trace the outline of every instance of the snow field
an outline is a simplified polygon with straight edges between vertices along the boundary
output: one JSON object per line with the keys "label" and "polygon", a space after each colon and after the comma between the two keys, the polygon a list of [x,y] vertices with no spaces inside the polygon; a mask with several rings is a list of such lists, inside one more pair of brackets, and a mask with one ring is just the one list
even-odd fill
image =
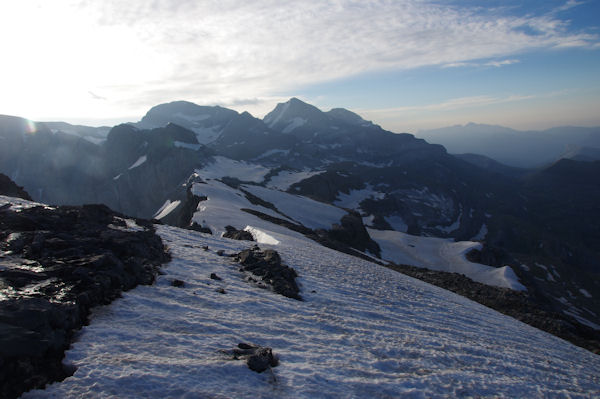
{"label": "snow field", "polygon": [[[538,398],[553,397],[586,398],[600,395],[600,358],[557,338],[454,294],[363,260],[333,251],[310,242],[289,237],[275,247],[285,263],[298,271],[304,302],[296,301],[246,283],[231,258],[218,256],[215,251],[236,252],[253,244],[230,240],[165,226],[157,226],[158,231],[172,251],[173,259],[153,286],[138,287],[107,307],[98,308],[66,356],[66,361],[78,367],[74,376],[41,390],[25,394],[23,398],[74,397],[106,398],[167,397],[196,398],[367,398],[518,397]],[[230,349],[240,342],[249,342],[271,347],[280,357],[280,366],[261,374],[250,371],[242,361],[229,360],[219,349]],[[174,279],[184,280],[186,286],[177,289],[169,284]],[[216,273],[223,281],[210,280],[209,273]],[[225,295],[214,291],[220,287],[225,288]]]}
{"label": "snow field", "polygon": [[237,161],[221,156],[215,156],[213,163],[207,165],[203,168],[195,171],[203,178],[212,179],[218,179],[224,177],[231,177],[236,178],[242,181],[259,183],[263,181],[265,176],[269,171],[269,169],[260,165],[247,163],[243,161]]}
{"label": "snow field", "polygon": [[266,185],[268,188],[272,188],[284,191],[288,190],[290,186],[301,181],[316,175],[323,173],[323,171],[302,171],[298,172],[288,171],[281,171],[276,175],[271,177],[271,178]]}
{"label": "snow field", "polygon": [[382,259],[397,263],[427,268],[433,270],[461,273],[475,281],[489,285],[508,288],[515,290],[522,290],[526,289],[519,281],[513,270],[508,266],[497,268],[468,261],[464,255],[473,249],[481,249],[481,244],[477,242],[466,241],[454,242],[450,239],[415,236],[395,231],[378,230],[367,228],[369,234],[373,240],[377,242],[381,249],[381,255]]}

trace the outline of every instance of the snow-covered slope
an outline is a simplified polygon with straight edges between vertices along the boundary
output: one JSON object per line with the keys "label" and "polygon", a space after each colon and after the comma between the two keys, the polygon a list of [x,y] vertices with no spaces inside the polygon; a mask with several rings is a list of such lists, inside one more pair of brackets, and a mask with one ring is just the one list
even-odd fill
{"label": "snow-covered slope", "polygon": [[263,181],[265,176],[270,170],[263,166],[242,161],[238,161],[220,156],[215,156],[214,161],[205,166],[203,169],[195,171],[204,178],[216,179],[226,177],[230,177],[238,179],[242,181],[259,183]]}
{"label": "snow-covered slope", "polygon": [[195,183],[192,188],[192,194],[208,198],[199,203],[196,211],[193,215],[192,221],[202,226],[209,227],[215,235],[220,236],[226,231],[225,226],[230,225],[240,229],[248,227],[257,228],[263,231],[268,231],[269,236],[279,241],[288,236],[299,238],[305,238],[299,233],[293,232],[285,228],[268,222],[246,212],[241,209],[250,209],[294,223],[294,221],[268,208],[252,204],[241,191],[230,187],[219,181],[207,179],[205,183]]}
{"label": "snow-covered slope", "polygon": [[[66,355],[66,362],[78,367],[74,375],[41,391],[26,393],[23,398],[95,397],[268,398],[356,398],[521,397],[533,398],[552,397],[587,398],[600,396],[600,357],[461,297],[366,261],[335,252],[310,242],[289,237],[276,246],[284,262],[298,271],[304,301],[289,299],[249,284],[229,257],[217,256],[218,249],[230,254],[253,245],[160,225],[157,230],[172,250],[173,259],[153,286],[143,286],[127,293],[111,305],[96,310],[91,321]],[[261,374],[249,370],[243,362],[231,360],[219,350],[231,349],[240,342],[250,342],[271,347],[280,358],[279,366]],[[184,280],[185,286],[177,289],[170,284],[173,279]],[[210,273],[216,273],[223,281],[210,280]]]}
{"label": "snow-covered slope", "polygon": [[347,212],[337,207],[320,202],[304,197],[276,190],[256,186],[244,185],[243,189],[260,198],[274,205],[278,210],[292,219],[311,229],[330,229],[334,223],[338,223]]}

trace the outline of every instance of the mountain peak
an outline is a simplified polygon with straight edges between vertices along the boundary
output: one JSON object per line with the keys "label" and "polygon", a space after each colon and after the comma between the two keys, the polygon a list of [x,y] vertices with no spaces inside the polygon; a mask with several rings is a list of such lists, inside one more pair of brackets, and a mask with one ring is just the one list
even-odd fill
{"label": "mountain peak", "polygon": [[263,121],[270,127],[288,133],[297,128],[307,123],[318,124],[328,120],[327,115],[316,107],[302,101],[295,97],[284,103],[278,103],[274,109],[264,117]]}
{"label": "mountain peak", "polygon": [[151,128],[162,127],[166,125],[170,122],[178,124],[187,128],[191,128],[199,126],[219,124],[229,120],[235,116],[238,112],[218,106],[203,106],[187,101],[174,101],[172,102],[160,104],[152,107],[137,125],[142,128]]}

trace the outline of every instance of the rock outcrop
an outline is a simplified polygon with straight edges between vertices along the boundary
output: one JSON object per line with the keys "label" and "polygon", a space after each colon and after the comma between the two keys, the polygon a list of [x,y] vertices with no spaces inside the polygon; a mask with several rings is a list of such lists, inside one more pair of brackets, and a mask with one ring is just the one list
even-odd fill
{"label": "rock outcrop", "polygon": [[231,356],[235,360],[246,360],[247,367],[256,372],[261,373],[272,367],[276,367],[279,363],[277,356],[273,354],[271,347],[264,347],[257,345],[245,343],[240,343],[233,350],[227,351],[221,351],[224,353]]}
{"label": "rock outcrop", "polygon": [[243,230],[239,230],[232,226],[228,225],[229,226],[225,226],[226,232],[222,234],[224,238],[228,238],[238,240],[255,241],[254,238],[250,232]]}
{"label": "rock outcrop", "polygon": [[294,269],[282,264],[280,256],[275,250],[269,249],[262,251],[257,246],[240,252],[235,258],[241,265],[240,270],[251,274],[260,279],[260,282],[255,279],[251,276],[247,279],[265,288],[264,284],[272,288],[274,292],[293,299],[302,300],[299,294],[300,290],[295,280],[298,275]]}
{"label": "rock outcrop", "polygon": [[0,338],[0,397],[13,398],[30,389],[39,388],[52,381],[59,381],[72,374],[74,369],[61,363],[75,331],[85,324],[92,307],[109,303],[123,292],[141,284],[151,284],[161,264],[169,260],[169,256],[150,222],[130,219],[101,205],[87,205],[82,207],[36,207],[21,209],[17,212],[8,207],[0,209]]}

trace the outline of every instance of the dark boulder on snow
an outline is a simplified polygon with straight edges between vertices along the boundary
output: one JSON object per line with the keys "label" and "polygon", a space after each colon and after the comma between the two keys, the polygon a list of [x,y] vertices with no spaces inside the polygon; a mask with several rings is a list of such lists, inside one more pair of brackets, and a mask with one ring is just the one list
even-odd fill
{"label": "dark boulder on snow", "polygon": [[[241,264],[241,271],[250,273],[258,278],[262,283],[271,287],[274,292],[293,299],[302,300],[299,294],[300,290],[295,280],[298,275],[294,269],[282,264],[280,256],[276,251],[269,249],[262,251],[256,246],[252,248],[242,251],[236,256],[236,260]],[[253,279],[249,281],[257,281]]]}
{"label": "dark boulder on snow", "polygon": [[0,397],[13,399],[29,389],[41,388],[49,382],[61,380],[75,372],[61,363],[75,331],[86,323],[91,307],[111,302],[123,292],[141,284],[151,284],[161,264],[169,260],[169,256],[151,224],[147,221],[128,219],[102,205],[88,205],[81,207],[68,206],[53,208],[41,206],[14,211],[9,208],[0,209],[0,295],[5,298],[0,303]]}
{"label": "dark boulder on snow", "polygon": [[257,345],[245,343],[239,343],[236,348],[230,351],[224,351],[224,353],[231,355],[234,360],[245,360],[249,368],[254,371],[260,373],[271,367],[275,367],[279,364],[277,356],[273,354],[271,347],[264,347]]}
{"label": "dark boulder on snow", "polygon": [[223,235],[224,238],[228,238],[238,240],[255,241],[254,238],[251,233],[244,230],[239,230],[232,226],[228,225],[229,226],[225,226],[226,231]]}

